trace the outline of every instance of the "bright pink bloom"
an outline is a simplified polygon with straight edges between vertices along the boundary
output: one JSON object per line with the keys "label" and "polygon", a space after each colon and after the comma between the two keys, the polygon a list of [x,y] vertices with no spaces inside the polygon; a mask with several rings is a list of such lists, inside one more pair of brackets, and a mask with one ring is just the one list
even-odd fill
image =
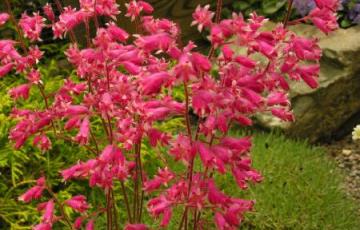
{"label": "bright pink bloom", "polygon": [[65,115],[69,116],[80,115],[86,114],[90,112],[89,111],[87,107],[80,105],[71,105],[69,106],[68,106],[65,112]]}
{"label": "bright pink bloom", "polygon": [[300,66],[296,68],[294,73],[300,75],[300,76],[304,81],[307,85],[314,89],[318,87],[318,83],[317,79],[319,74],[320,68],[321,67],[317,64],[313,64],[315,65],[301,66]]}
{"label": "bright pink bloom", "polygon": [[75,229],[80,229],[84,220],[84,218],[80,216],[81,217],[78,217],[76,218],[74,223],[73,226]]}
{"label": "bright pink bloom", "polygon": [[125,230],[148,230],[149,228],[144,224],[127,224],[124,229]]}
{"label": "bright pink bloom", "polygon": [[154,147],[159,143],[164,146],[168,145],[169,143],[170,136],[166,133],[164,133],[156,129],[150,129],[147,133],[149,137],[150,145]]}
{"label": "bright pink bloom", "polygon": [[217,204],[226,205],[229,200],[229,197],[225,195],[225,194],[218,190],[215,183],[213,179],[209,179],[208,186],[208,198],[209,202],[213,204]]}
{"label": "bright pink bloom", "polygon": [[89,221],[88,222],[86,225],[85,230],[94,230],[95,228],[95,221],[92,219]]}
{"label": "bright pink bloom", "polygon": [[51,21],[52,22],[56,21],[55,20],[55,15],[53,10],[50,4],[48,3],[47,2],[45,6],[43,6],[44,15],[45,14],[47,18],[47,19]]}
{"label": "bright pink bloom", "polygon": [[90,122],[88,117],[85,117],[82,122],[80,126],[79,133],[76,135],[75,140],[76,141],[81,145],[83,145],[87,144],[89,140],[90,130]]}
{"label": "bright pink bloom", "polygon": [[20,98],[22,98],[26,100],[29,96],[30,86],[29,84],[24,84],[22,85],[21,85],[11,89],[9,92],[10,96],[14,99],[16,100]]}
{"label": "bright pink bloom", "polygon": [[306,60],[319,60],[321,56],[321,50],[317,43],[317,41],[313,39],[308,39],[300,37],[295,37],[292,42],[293,48],[294,52],[295,50],[296,55],[299,59]]}
{"label": "bright pink bloom", "polygon": [[278,105],[286,106],[290,104],[287,94],[284,92],[273,92],[269,94],[267,98],[267,103],[269,106]]}
{"label": "bright pink bloom", "polygon": [[197,25],[198,25],[197,28],[200,32],[204,29],[202,28],[209,28],[212,24],[212,20],[215,14],[215,13],[210,11],[210,5],[205,5],[207,6],[201,7],[199,4],[196,9],[192,16],[194,20],[191,24],[192,26]]}
{"label": "bright pink bloom", "polygon": [[4,25],[8,20],[10,16],[8,15],[10,14],[4,13],[0,13],[0,26]]}
{"label": "bright pink bloom", "polygon": [[287,110],[283,108],[275,108],[271,109],[272,116],[273,115],[277,117],[284,121],[292,122],[296,119],[295,118],[292,112]]}
{"label": "bright pink bloom", "polygon": [[33,227],[33,230],[52,230],[52,225],[48,223],[41,223]]}
{"label": "bright pink bloom", "polygon": [[55,205],[53,200],[47,201],[44,209],[44,213],[42,217],[42,221],[43,223],[47,223],[51,224],[53,223],[54,213],[54,209]]}
{"label": "bright pink bloom", "polygon": [[136,46],[148,52],[159,51],[159,50],[164,51],[166,51],[172,46],[173,40],[167,33],[160,33],[158,34],[143,36],[139,37],[135,42]]}
{"label": "bright pink bloom", "polygon": [[29,81],[30,82],[33,84],[39,84],[41,79],[40,72],[37,70],[32,70],[28,73],[27,78]]}
{"label": "bright pink bloom", "polygon": [[78,195],[73,197],[72,198],[65,201],[64,203],[73,209],[81,213],[85,212],[89,207],[89,206],[86,201],[86,197],[82,195]]}
{"label": "bright pink bloom", "polygon": [[237,183],[240,188],[245,189],[248,187],[247,184],[248,181],[256,182],[260,182],[262,179],[261,175],[256,171],[252,169],[251,170],[250,164],[251,166],[251,160],[245,158],[235,163],[234,167],[232,169],[232,173]]}
{"label": "bright pink bloom", "polygon": [[227,61],[231,61],[233,58],[234,52],[228,45],[224,45],[222,49],[222,52],[224,56],[224,59]]}
{"label": "bright pink bloom", "polygon": [[129,37],[129,35],[126,31],[119,27],[113,22],[110,22],[107,27],[107,30],[112,37],[113,40],[117,40],[121,42],[125,42]]}
{"label": "bright pink bloom", "polygon": [[310,12],[309,16],[311,20],[314,24],[317,27],[326,34],[337,29],[338,27],[337,19],[336,17],[336,13],[327,8],[321,8],[323,9],[316,8]]}
{"label": "bright pink bloom", "polygon": [[239,56],[235,57],[234,61],[235,61],[241,65],[247,68],[251,69],[255,68],[255,67],[257,63],[253,60],[245,56]]}
{"label": "bright pink bloom", "polygon": [[170,182],[173,178],[174,180],[175,175],[174,173],[170,171],[166,166],[164,169],[159,169],[158,173],[155,177],[154,179],[147,181],[144,184],[144,191],[149,192],[151,192],[157,189],[162,185],[164,185],[166,186],[168,182]]}
{"label": "bright pink bloom", "polygon": [[208,59],[208,58],[201,54],[196,52],[194,52],[191,57],[191,59],[193,63],[194,68],[200,70],[204,72],[209,72],[211,70],[212,66],[212,65]]}
{"label": "bright pink bloom", "polygon": [[38,179],[35,186],[31,188],[19,197],[18,199],[26,203],[30,202],[31,200],[40,198],[42,195],[43,190],[44,190],[46,185],[45,184],[45,177],[42,177]]}
{"label": "bright pink bloom", "polygon": [[34,146],[38,146],[42,151],[46,151],[50,149],[51,149],[52,145],[50,139],[45,135],[39,135],[34,138],[33,143]]}
{"label": "bright pink bloom", "polygon": [[138,3],[142,9],[146,14],[152,14],[154,10],[154,8],[147,2],[143,1],[139,0],[141,1],[138,1]]}
{"label": "bright pink bloom", "polygon": [[125,15],[126,17],[130,17],[133,22],[137,16],[138,17],[143,10],[146,14],[150,14],[152,13],[154,9],[153,8],[149,3],[142,1],[131,0],[130,2],[125,4],[126,8],[127,8],[127,12]]}
{"label": "bright pink bloom", "polygon": [[142,78],[141,83],[142,89],[144,94],[146,95],[150,95],[156,93],[158,93],[164,84],[169,81],[170,77],[170,75],[166,72],[158,72],[160,73],[155,73],[148,76]]}
{"label": "bright pink bloom", "polygon": [[318,8],[323,9],[321,8],[326,8],[331,10],[335,12],[336,11],[338,10],[340,4],[340,0],[315,0],[315,2]]}
{"label": "bright pink bloom", "polygon": [[42,30],[45,26],[45,22],[44,24],[45,19],[38,14],[40,13],[34,13],[32,17],[24,13],[21,18],[19,22],[19,26],[20,26],[24,33],[24,36],[28,38],[32,41],[41,41],[40,35],[41,35]]}
{"label": "bright pink bloom", "polygon": [[8,63],[2,66],[0,66],[0,78],[4,76],[9,73],[12,69],[14,65],[12,63]]}
{"label": "bright pink bloom", "polygon": [[252,145],[251,142],[250,137],[238,138],[228,137],[224,137],[226,138],[221,139],[221,145],[225,146],[235,152],[235,151],[240,154],[246,153],[246,152],[250,151],[251,145]]}

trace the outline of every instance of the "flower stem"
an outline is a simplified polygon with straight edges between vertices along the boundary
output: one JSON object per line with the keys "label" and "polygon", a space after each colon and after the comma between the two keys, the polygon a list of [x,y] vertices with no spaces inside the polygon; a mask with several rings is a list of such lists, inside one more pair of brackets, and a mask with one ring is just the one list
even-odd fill
{"label": "flower stem", "polygon": [[295,0],[288,0],[288,5],[287,12],[284,19],[283,23],[285,28],[289,25],[288,24],[291,14],[293,2]]}

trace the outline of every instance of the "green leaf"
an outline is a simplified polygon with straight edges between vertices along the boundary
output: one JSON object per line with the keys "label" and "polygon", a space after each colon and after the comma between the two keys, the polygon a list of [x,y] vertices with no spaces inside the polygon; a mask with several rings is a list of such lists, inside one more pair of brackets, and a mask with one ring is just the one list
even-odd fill
{"label": "green leaf", "polygon": [[280,10],[287,2],[286,0],[265,0],[267,1],[262,1],[262,9],[265,14],[270,15],[268,14],[273,14]]}

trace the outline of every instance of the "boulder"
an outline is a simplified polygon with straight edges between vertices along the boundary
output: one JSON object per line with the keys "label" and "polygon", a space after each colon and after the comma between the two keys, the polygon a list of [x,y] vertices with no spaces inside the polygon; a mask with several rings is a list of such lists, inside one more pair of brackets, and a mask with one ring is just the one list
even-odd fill
{"label": "boulder", "polygon": [[266,127],[271,128],[277,127],[282,129],[290,136],[298,138],[306,138],[311,142],[315,142],[321,140],[326,140],[341,132],[343,127],[349,126],[346,122],[351,121],[353,126],[354,117],[357,123],[360,119],[358,115],[360,111],[360,26],[352,27],[348,29],[340,29],[332,33],[328,36],[323,35],[310,25],[298,25],[290,28],[298,33],[309,37],[313,36],[318,37],[320,46],[323,50],[323,56],[321,60],[320,87],[314,90],[302,83],[296,83],[292,85],[292,89],[290,95],[293,108],[296,118],[295,123],[284,123],[275,118],[264,115],[259,116],[260,124]]}

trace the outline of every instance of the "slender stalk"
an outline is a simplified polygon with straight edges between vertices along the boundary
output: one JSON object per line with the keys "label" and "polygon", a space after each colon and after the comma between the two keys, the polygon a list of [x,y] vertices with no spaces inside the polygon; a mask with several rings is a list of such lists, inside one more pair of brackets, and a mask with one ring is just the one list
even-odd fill
{"label": "slender stalk", "polygon": [[288,25],[288,24],[291,14],[293,2],[295,0],[288,0],[288,5],[287,12],[283,21],[283,22],[285,29]]}
{"label": "slender stalk", "polygon": [[26,46],[26,45],[22,32],[20,28],[12,11],[10,2],[8,1],[10,0],[5,0],[6,5],[8,13],[10,17],[10,19],[13,25],[14,25],[17,32],[21,47],[22,47],[24,53],[27,54],[28,52]]}
{"label": "slender stalk", "polygon": [[64,206],[63,205],[58,199],[56,195],[51,189],[50,187],[46,187],[46,189],[53,198],[56,203],[58,204],[60,212],[66,223],[71,230],[75,230],[70,220],[70,218],[69,218],[64,210]]}
{"label": "slender stalk", "polygon": [[[217,0],[216,8],[215,19],[215,23],[219,23],[221,19],[221,14],[222,10],[223,0]],[[208,57],[210,60],[213,56],[215,52],[215,47],[212,45],[208,55]]]}
{"label": "slender stalk", "polygon": [[130,223],[134,223],[133,222],[131,214],[130,206],[128,198],[126,191],[125,185],[124,184],[122,180],[120,183],[122,191],[124,198],[126,209],[127,209],[128,219]]}
{"label": "slender stalk", "polygon": [[115,224],[115,230],[119,230],[120,228],[119,229],[118,217],[117,213],[116,202],[114,194],[114,192],[115,191],[111,190],[111,194],[113,203],[112,205],[113,209],[114,220]]}

